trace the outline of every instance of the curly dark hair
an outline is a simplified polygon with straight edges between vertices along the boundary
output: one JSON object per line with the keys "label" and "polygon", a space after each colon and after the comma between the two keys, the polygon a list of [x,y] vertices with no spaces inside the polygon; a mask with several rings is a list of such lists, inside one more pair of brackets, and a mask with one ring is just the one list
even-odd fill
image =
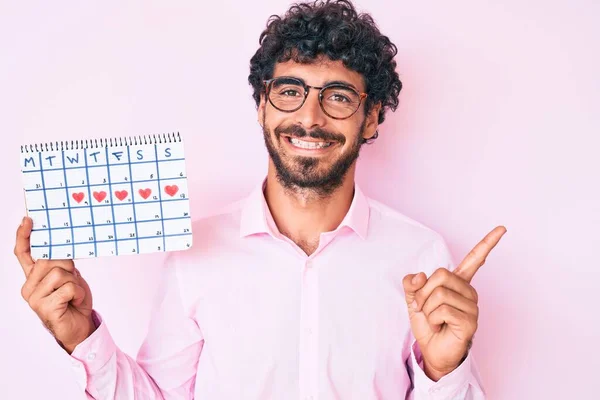
{"label": "curly dark hair", "polygon": [[366,84],[367,100],[364,108],[368,113],[374,104],[381,103],[378,119],[379,125],[384,121],[386,109],[394,111],[398,105],[398,98],[402,85],[397,72],[394,58],[398,50],[386,35],[381,34],[372,17],[365,13],[358,13],[352,3],[346,0],[326,0],[309,3],[293,4],[283,17],[274,14],[269,18],[266,29],[261,33],[259,41],[260,46],[250,61],[250,73],[248,80],[253,89],[253,97],[258,107],[264,89],[263,80],[271,79],[276,63],[291,60],[300,63],[310,63],[322,55],[332,60],[341,60],[346,67],[361,74]]}

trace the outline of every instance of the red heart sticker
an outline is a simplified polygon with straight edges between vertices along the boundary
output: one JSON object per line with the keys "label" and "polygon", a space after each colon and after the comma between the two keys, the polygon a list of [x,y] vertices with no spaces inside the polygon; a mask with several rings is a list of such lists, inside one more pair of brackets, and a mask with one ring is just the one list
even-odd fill
{"label": "red heart sticker", "polygon": [[96,192],[95,190],[93,193],[94,198],[99,202],[102,202],[106,197],[107,193],[104,191]]}
{"label": "red heart sticker", "polygon": [[139,193],[142,198],[146,199],[150,196],[151,192],[151,189],[149,188],[145,188],[147,189],[139,189]]}
{"label": "red heart sticker", "polygon": [[125,190],[121,190],[123,191],[115,191],[115,195],[118,199],[122,201],[123,200],[128,197],[128,192]]}
{"label": "red heart sticker", "polygon": [[177,193],[179,188],[178,187],[177,185],[166,185],[164,189],[167,194],[171,196],[173,196]]}
{"label": "red heart sticker", "polygon": [[72,193],[72,196],[74,200],[78,203],[80,203],[84,198],[84,193],[82,192],[78,192],[80,193]]}

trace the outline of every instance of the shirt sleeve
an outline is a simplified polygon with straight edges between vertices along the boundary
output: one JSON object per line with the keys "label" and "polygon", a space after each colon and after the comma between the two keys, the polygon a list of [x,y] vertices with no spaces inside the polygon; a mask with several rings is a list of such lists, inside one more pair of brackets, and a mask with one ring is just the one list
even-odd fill
{"label": "shirt sleeve", "polygon": [[[411,333],[411,346],[409,356],[406,362],[407,369],[412,382],[412,386],[405,399],[410,400],[485,400],[485,394],[478,368],[471,351],[459,366],[453,371],[436,382],[432,380],[424,373],[422,356],[418,344]],[[447,268],[451,271],[455,269],[455,264],[444,240],[440,238],[434,244],[432,251],[420,258],[419,263],[420,270],[427,271],[428,276],[438,268],[443,267]]]}
{"label": "shirt sleeve", "polygon": [[77,382],[89,399],[193,399],[194,386],[197,366],[204,341],[199,327],[182,304],[177,267],[168,262],[164,267],[159,290],[154,303],[148,332],[135,359],[121,351],[113,340],[106,323],[98,313],[94,311],[97,327],[93,334],[77,346],[69,357],[74,368]]}

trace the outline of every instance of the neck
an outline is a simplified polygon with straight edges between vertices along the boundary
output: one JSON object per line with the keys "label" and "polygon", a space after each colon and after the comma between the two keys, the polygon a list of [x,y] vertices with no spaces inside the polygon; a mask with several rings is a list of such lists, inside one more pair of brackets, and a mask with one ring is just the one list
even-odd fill
{"label": "neck", "polygon": [[269,164],[265,193],[265,198],[276,225],[280,232],[292,240],[309,255],[318,248],[320,233],[334,231],[340,224],[346,215],[351,205],[354,194],[354,178],[355,164],[350,168],[344,178],[342,185],[326,196],[321,195],[318,191],[304,188],[286,188],[278,180],[274,167]]}

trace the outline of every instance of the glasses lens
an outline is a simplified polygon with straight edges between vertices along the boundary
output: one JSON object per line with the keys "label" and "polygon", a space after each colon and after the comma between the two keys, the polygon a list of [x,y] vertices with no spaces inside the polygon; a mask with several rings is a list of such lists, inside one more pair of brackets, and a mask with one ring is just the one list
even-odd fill
{"label": "glasses lens", "polygon": [[336,118],[345,118],[350,116],[355,113],[359,106],[361,101],[359,93],[348,87],[340,85],[341,86],[332,86],[328,87],[323,91],[322,100],[323,107],[327,113]]}
{"label": "glasses lens", "polygon": [[271,87],[269,93],[269,97],[274,106],[281,110],[287,111],[291,111],[295,110],[301,106],[305,97],[305,91],[302,82],[296,79],[283,77],[282,78],[278,78],[271,82]]}

